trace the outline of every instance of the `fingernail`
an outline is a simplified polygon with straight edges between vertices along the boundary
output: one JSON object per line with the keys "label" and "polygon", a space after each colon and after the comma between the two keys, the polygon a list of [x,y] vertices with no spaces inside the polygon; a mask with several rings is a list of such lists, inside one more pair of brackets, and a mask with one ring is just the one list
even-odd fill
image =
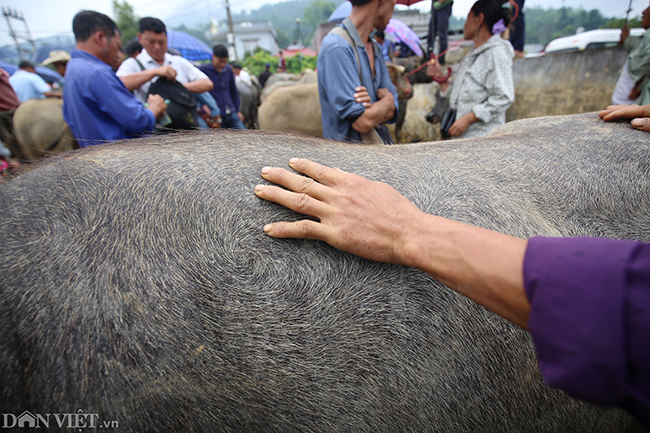
{"label": "fingernail", "polygon": [[267,186],[265,185],[263,185],[259,184],[255,186],[255,192],[258,192],[262,190]]}
{"label": "fingernail", "polygon": [[263,231],[266,233],[270,233],[272,229],[272,224],[268,224],[263,227]]}
{"label": "fingernail", "polygon": [[261,169],[261,171],[262,175],[266,175],[267,174],[271,171],[271,167],[267,166],[266,166]]}
{"label": "fingernail", "polygon": [[635,127],[644,127],[647,123],[647,119],[645,118],[636,118],[631,121],[631,125]]}
{"label": "fingernail", "polygon": [[295,164],[298,160],[298,158],[291,158],[289,161],[290,164]]}

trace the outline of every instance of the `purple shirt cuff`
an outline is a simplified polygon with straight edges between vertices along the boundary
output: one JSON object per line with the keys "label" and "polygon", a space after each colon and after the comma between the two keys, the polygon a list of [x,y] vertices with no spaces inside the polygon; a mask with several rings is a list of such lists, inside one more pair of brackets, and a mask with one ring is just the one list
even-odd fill
{"label": "purple shirt cuff", "polygon": [[528,325],[533,338],[543,377],[550,386],[565,390],[571,396],[603,405],[627,408],[645,423],[650,421],[650,342],[650,246],[639,242],[586,238],[538,238],[530,238],[524,261],[524,282],[526,293],[531,304],[531,312]]}

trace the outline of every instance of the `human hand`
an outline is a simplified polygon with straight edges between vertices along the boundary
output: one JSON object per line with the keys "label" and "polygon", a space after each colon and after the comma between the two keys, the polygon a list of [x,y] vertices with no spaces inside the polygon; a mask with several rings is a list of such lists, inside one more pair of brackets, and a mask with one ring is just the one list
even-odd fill
{"label": "human hand", "polygon": [[263,167],[262,178],[285,187],[288,191],[273,185],[256,185],[255,192],[258,197],[280,204],[300,213],[317,218],[321,221],[303,220],[295,222],[278,222],[265,225],[263,230],[270,236],[280,238],[298,238],[322,240],[339,249],[368,259],[397,264],[406,264],[407,245],[417,237],[425,216],[415,205],[387,184],[371,181],[360,176],[320,165],[305,159],[292,158],[289,163],[293,169],[308,176],[304,177],[281,168]]}
{"label": "human hand", "polygon": [[622,119],[629,120],[631,119],[631,126],[637,129],[650,132],[650,105],[639,106],[637,105],[618,105],[614,106],[608,106],[607,109],[599,112],[599,116],[605,121],[614,121]]}
{"label": "human hand", "polygon": [[169,80],[175,80],[177,75],[177,71],[174,68],[169,65],[167,65],[156,68],[156,75]]}
{"label": "human hand", "polygon": [[159,95],[154,95],[152,94],[148,96],[147,103],[147,108],[152,111],[156,119],[159,119],[165,111],[167,107],[164,99]]}
{"label": "human hand", "polygon": [[472,123],[465,117],[467,116],[462,116],[453,123],[449,130],[449,135],[452,137],[458,137],[464,134],[464,133],[470,125]]}
{"label": "human hand", "polygon": [[619,42],[619,45],[623,44],[630,34],[630,31],[626,23],[621,30],[621,34]]}
{"label": "human hand", "polygon": [[239,118],[243,123],[244,121],[244,116],[241,112],[237,112],[237,114]]}
{"label": "human hand", "polygon": [[445,73],[443,73],[442,69],[439,62],[435,59],[432,59],[428,61],[427,68],[427,75],[430,77],[443,78],[445,77]]}
{"label": "human hand", "polygon": [[368,109],[371,105],[371,100],[366,88],[367,87],[361,86],[360,86],[355,89],[354,97],[357,103],[362,103],[363,107]]}
{"label": "human hand", "polygon": [[390,104],[394,104],[394,98],[392,93],[388,89],[384,88],[379,88],[377,91],[377,98],[381,100],[388,100],[385,102],[390,102]]}

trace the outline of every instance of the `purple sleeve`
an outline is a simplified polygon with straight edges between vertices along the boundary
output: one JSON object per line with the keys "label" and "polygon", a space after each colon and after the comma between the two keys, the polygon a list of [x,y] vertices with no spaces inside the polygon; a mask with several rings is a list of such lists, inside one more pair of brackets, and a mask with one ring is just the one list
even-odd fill
{"label": "purple sleeve", "polygon": [[650,245],[639,242],[588,238],[539,238],[530,238],[524,261],[524,281],[526,293],[531,304],[531,312],[528,325],[533,339],[543,377],[550,386],[565,390],[571,396],[605,406],[617,406],[629,410],[643,422],[650,425]]}

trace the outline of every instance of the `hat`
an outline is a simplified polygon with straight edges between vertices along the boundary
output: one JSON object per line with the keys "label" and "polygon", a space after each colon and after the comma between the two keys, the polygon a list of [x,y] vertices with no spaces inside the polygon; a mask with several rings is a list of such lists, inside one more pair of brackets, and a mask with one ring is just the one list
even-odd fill
{"label": "hat", "polygon": [[70,61],[71,57],[69,53],[63,50],[54,50],[49,52],[49,57],[45,59],[42,63],[43,65],[47,65],[58,62],[65,62]]}
{"label": "hat", "polygon": [[266,62],[264,66],[268,68],[271,66],[270,63],[267,62],[267,64]]}

